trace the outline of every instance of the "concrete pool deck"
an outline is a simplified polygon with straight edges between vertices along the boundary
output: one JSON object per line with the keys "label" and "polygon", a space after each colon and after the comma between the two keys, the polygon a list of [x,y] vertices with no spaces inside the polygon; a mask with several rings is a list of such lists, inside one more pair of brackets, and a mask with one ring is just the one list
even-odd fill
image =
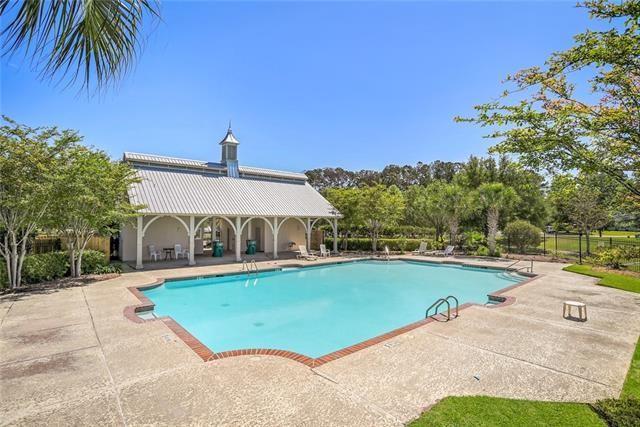
{"label": "concrete pool deck", "polygon": [[[149,284],[159,279],[239,271],[239,264],[196,267],[128,273],[114,279],[85,286],[28,294],[6,295],[0,299],[0,387],[3,397],[0,403],[0,423],[20,425],[57,425],[82,424],[127,425],[155,424],[168,425],[201,424],[232,425],[401,425],[416,417],[425,408],[448,395],[486,395],[519,398],[586,402],[619,395],[640,330],[640,295],[595,285],[596,279],[562,271],[563,264],[535,262],[535,272],[543,276],[505,293],[517,299],[512,305],[491,309],[481,306],[467,307],[456,320],[445,323],[433,322],[315,368],[281,357],[258,355],[240,356],[204,362],[161,321],[134,323],[123,316],[124,307],[141,303],[127,288]],[[583,323],[562,319],[563,300],[585,301],[589,308],[589,320]],[[510,261],[458,260],[471,264],[506,267]],[[291,260],[259,262],[261,268],[292,264]]]}

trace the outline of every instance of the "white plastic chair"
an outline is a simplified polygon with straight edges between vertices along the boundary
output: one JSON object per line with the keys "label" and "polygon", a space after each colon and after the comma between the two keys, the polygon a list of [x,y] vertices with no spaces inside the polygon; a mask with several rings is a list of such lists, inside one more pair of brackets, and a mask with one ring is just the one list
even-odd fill
{"label": "white plastic chair", "polygon": [[178,259],[181,257],[185,258],[185,259],[189,257],[189,251],[185,249],[182,248],[181,244],[175,244],[174,246],[174,250],[176,259]]}
{"label": "white plastic chair", "polygon": [[427,251],[427,243],[425,242],[421,242],[419,248],[411,252],[414,254],[421,255],[426,253]]}
{"label": "white plastic chair", "polygon": [[325,244],[321,244],[320,247],[320,256],[323,257],[330,257],[330,251],[328,251]]}
{"label": "white plastic chair", "polygon": [[156,250],[155,245],[148,245],[148,250],[149,258],[157,262],[159,257],[160,259],[161,255],[160,251]]}

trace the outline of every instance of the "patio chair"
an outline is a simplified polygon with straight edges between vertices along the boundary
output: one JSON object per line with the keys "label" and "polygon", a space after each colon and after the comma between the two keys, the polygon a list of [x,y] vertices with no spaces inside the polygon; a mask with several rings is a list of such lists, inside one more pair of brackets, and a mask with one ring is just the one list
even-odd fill
{"label": "patio chair", "polygon": [[412,250],[412,254],[417,255],[421,255],[426,253],[427,251],[427,242],[421,242],[419,248],[413,251]]}
{"label": "patio chair", "polygon": [[158,261],[158,258],[161,258],[161,252],[157,250],[156,251],[155,245],[148,245],[148,252],[149,258],[155,261]]}
{"label": "patio chair", "polygon": [[317,256],[310,254],[307,250],[306,246],[302,245],[298,245],[299,252],[300,252],[297,256],[298,259],[315,260],[317,259]]}
{"label": "patio chair", "polygon": [[185,258],[185,259],[189,257],[189,251],[185,249],[182,248],[181,244],[175,244],[174,247],[175,257],[176,259],[180,259],[181,257]]}
{"label": "patio chair", "polygon": [[320,247],[320,256],[323,257],[330,257],[330,251],[328,251],[325,244],[321,244]]}
{"label": "patio chair", "polygon": [[445,257],[453,255],[455,247],[453,245],[449,245],[451,246],[447,246],[444,250],[432,251],[424,253],[427,255],[440,256],[445,256]]}
{"label": "patio chair", "polygon": [[389,258],[390,260],[390,252],[388,246],[385,245],[382,253],[382,257],[388,260]]}

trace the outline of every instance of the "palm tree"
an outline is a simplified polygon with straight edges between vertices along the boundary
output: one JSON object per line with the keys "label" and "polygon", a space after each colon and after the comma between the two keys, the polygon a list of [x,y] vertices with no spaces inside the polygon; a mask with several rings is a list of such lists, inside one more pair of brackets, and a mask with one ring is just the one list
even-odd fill
{"label": "palm tree", "polygon": [[477,191],[478,203],[486,212],[487,218],[487,243],[490,255],[495,255],[496,251],[496,236],[501,213],[506,213],[516,204],[519,199],[514,189],[501,183],[488,183],[480,186]]}
{"label": "palm tree", "polygon": [[443,197],[440,202],[445,213],[447,225],[449,230],[449,235],[450,245],[456,246],[457,242],[457,237],[459,232],[460,222],[469,217],[474,212],[474,206],[470,192],[459,185],[451,183],[444,186],[443,193]]}
{"label": "palm tree", "polygon": [[81,79],[83,88],[87,88],[94,79],[98,88],[119,78],[130,69],[140,47],[140,30],[143,19],[159,17],[159,11],[155,0],[26,0],[22,1],[0,0],[0,17],[5,24],[2,29],[4,55],[23,52],[32,58],[32,64],[41,74],[42,78],[52,78],[56,75],[60,75],[61,80],[70,77],[69,85]]}

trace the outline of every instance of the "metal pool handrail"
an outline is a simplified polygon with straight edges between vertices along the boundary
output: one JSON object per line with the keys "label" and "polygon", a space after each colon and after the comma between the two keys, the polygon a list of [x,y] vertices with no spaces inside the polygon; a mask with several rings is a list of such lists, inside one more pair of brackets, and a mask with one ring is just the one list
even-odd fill
{"label": "metal pool handrail", "polygon": [[255,272],[256,276],[259,272],[259,270],[256,263],[254,259],[251,259],[249,263],[245,260],[243,260],[242,266],[242,270],[240,271],[246,271],[248,276],[249,275],[254,272]]}
{"label": "metal pool handrail", "polygon": [[[432,317],[438,314],[438,310],[443,304],[447,304],[447,310],[446,321],[452,320],[451,313],[451,304],[448,300],[453,299],[455,302],[455,314],[454,318],[458,317],[459,311],[459,301],[454,295],[450,295],[445,298],[440,298],[433,303],[425,312],[425,318]],[[434,308],[434,313],[430,317],[429,313]]]}

